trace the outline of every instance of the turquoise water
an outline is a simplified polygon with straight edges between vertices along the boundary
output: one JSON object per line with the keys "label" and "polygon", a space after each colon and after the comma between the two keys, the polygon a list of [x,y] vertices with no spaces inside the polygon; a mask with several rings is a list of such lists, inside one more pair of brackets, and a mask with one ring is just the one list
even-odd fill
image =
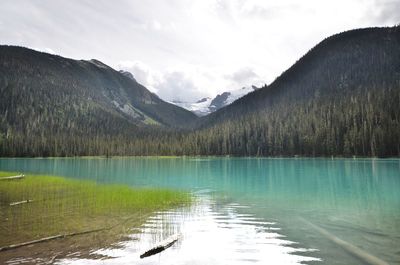
{"label": "turquoise water", "polygon": [[[172,212],[158,213],[145,224],[139,238],[123,244],[120,250],[101,250],[114,258],[107,263],[123,264],[135,261],[141,264],[241,264],[249,263],[280,264],[400,264],[400,159],[364,159],[250,158],[207,158],[130,158],[4,159],[0,159],[0,170],[52,174],[75,178],[91,179],[104,183],[116,183],[148,187],[168,187],[189,190],[200,199],[198,205],[189,209],[179,209]],[[176,232],[183,234],[182,242],[156,257],[138,261],[136,254],[156,241]],[[63,260],[62,264],[99,264],[94,260]],[[344,248],[336,239],[359,249]],[[377,260],[365,258],[365,255],[371,255]],[[199,256],[198,248],[204,249]]]}

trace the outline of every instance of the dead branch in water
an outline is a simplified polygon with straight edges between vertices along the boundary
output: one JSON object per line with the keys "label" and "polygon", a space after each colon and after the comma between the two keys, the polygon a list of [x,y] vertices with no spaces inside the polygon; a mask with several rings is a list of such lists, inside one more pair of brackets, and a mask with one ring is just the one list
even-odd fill
{"label": "dead branch in water", "polygon": [[177,242],[180,236],[179,235],[175,235],[161,242],[155,247],[154,247],[140,255],[140,259],[154,255],[163,251],[170,247]]}

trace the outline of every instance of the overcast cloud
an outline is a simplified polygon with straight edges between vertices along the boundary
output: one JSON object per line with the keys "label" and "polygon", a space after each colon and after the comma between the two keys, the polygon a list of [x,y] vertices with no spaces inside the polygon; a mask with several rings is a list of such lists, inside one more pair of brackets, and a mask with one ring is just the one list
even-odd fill
{"label": "overcast cloud", "polygon": [[24,46],[77,59],[87,59],[96,58],[115,68],[131,71],[137,80],[165,100],[176,100],[195,101],[204,96],[214,96],[219,93],[240,88],[246,86],[272,82],[276,77],[321,40],[333,34],[356,28],[375,26],[391,26],[400,23],[400,0],[337,0],[331,1],[309,0],[282,0],[278,1],[258,0],[146,0],[95,0],[0,0],[0,43],[4,44]]}

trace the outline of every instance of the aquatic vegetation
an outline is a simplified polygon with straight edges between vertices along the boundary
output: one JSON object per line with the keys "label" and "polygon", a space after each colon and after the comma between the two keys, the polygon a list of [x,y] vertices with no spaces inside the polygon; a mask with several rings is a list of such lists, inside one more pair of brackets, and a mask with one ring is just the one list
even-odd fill
{"label": "aquatic vegetation", "polygon": [[[16,180],[0,180],[0,209],[1,215],[0,246],[27,241],[47,236],[77,232],[90,229],[95,229],[122,225],[127,220],[133,221],[139,224],[145,220],[148,215],[157,210],[166,209],[191,202],[191,195],[185,192],[160,189],[133,188],[120,185],[104,185],[89,181],[73,180],[55,176],[27,175],[24,179]],[[0,177],[9,176],[15,174],[8,172],[0,172]],[[27,201],[25,204],[9,205],[20,201]]]}
{"label": "aquatic vegetation", "polygon": [[19,175],[19,173],[13,172],[8,172],[0,171],[0,178],[3,177],[7,177],[17,175]]}

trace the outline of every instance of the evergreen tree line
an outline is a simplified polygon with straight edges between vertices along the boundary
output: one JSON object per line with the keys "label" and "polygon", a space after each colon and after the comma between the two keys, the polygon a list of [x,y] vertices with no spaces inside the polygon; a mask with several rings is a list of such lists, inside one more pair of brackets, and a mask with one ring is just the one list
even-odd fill
{"label": "evergreen tree line", "polygon": [[311,156],[364,156],[391,157],[400,156],[400,86],[388,89],[370,89],[368,93],[359,92],[354,95],[337,98],[327,98],[322,101],[313,100],[305,103],[291,104],[281,104],[261,112],[257,112],[204,129],[187,131],[177,130],[166,130],[155,127],[150,131],[146,129],[141,134],[125,135],[117,133],[115,135],[87,134],[72,135],[50,130],[41,134],[24,134],[20,132],[11,132],[7,135],[2,134],[0,138],[0,156],[72,156],[95,155],[113,156],[120,155],[224,155],[247,156],[292,156],[296,155]]}

